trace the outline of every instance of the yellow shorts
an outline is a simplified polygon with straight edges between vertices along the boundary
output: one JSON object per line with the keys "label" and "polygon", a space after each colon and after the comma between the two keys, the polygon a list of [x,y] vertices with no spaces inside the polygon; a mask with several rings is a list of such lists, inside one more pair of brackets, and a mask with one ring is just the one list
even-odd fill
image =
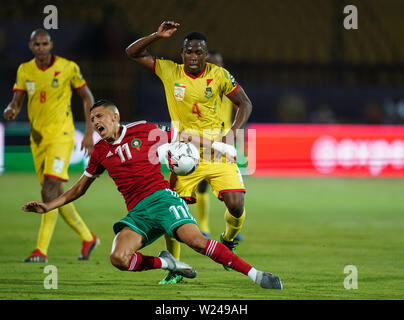
{"label": "yellow shorts", "polygon": [[211,185],[213,192],[218,199],[223,201],[222,194],[226,192],[246,192],[241,174],[237,164],[231,163],[200,163],[197,169],[192,174],[185,176],[177,176],[173,174],[170,174],[170,187],[174,190],[184,199],[189,203],[196,203],[196,194],[195,194],[197,187],[201,181],[206,180]]}
{"label": "yellow shorts", "polygon": [[42,183],[44,176],[52,177],[62,181],[68,181],[69,178],[68,173],[69,162],[71,154],[74,148],[74,142],[73,138],[68,140],[50,141],[43,141],[38,145],[31,141],[31,148],[37,177],[40,183]]}

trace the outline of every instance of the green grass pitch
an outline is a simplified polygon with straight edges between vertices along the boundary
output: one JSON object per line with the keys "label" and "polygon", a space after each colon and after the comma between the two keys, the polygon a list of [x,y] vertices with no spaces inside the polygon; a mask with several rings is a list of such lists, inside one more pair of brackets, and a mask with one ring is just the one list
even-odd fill
{"label": "green grass pitch", "polygon": [[[22,262],[35,247],[40,215],[22,212],[20,208],[26,201],[39,199],[40,193],[34,173],[5,173],[0,179],[0,299],[83,300],[89,299],[160,300],[289,300],[320,300],[389,299],[400,300],[404,298],[404,197],[404,180],[396,179],[296,179],[260,178],[244,177],[247,189],[246,202],[247,216],[242,233],[244,237],[237,250],[238,255],[258,269],[273,272],[283,280],[284,290],[265,290],[251,282],[249,278],[239,273],[225,271],[220,265],[182,245],[182,260],[194,266],[199,274],[196,279],[186,279],[178,285],[157,285],[166,272],[158,270],[137,273],[117,271],[108,261],[113,235],[112,224],[126,214],[124,201],[106,173],[94,183],[85,196],[75,202],[77,209],[92,231],[101,238],[101,245],[94,251],[89,261],[77,261],[82,241],[59,216],[48,254],[49,264],[58,267],[58,289],[44,289],[44,264],[31,264]],[[211,195],[211,236],[217,240],[224,227],[224,205]],[[357,289],[345,290],[344,279],[351,274],[343,273],[346,265],[354,265],[358,271]],[[155,255],[166,247],[162,238],[141,251],[146,254]],[[80,174],[72,174],[68,187],[78,178]]]}

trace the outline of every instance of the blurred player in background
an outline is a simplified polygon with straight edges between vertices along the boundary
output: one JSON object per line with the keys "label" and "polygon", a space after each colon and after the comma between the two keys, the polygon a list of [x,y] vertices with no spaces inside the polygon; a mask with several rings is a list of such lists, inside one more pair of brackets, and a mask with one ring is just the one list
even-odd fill
{"label": "blurred player in background", "polygon": [[[208,182],[204,179],[198,186],[196,193],[196,209],[198,224],[201,231],[203,235],[209,238],[210,237],[209,216],[209,211],[210,207],[208,189]],[[221,113],[222,125],[224,128],[224,135],[231,129],[237,107],[238,106],[233,106],[233,102],[225,96],[224,97],[219,112]],[[224,67],[223,58],[221,54],[215,50],[209,50],[206,62],[212,63],[220,67]],[[234,239],[237,241],[241,241],[242,239],[241,232],[239,232]]]}
{"label": "blurred player in background", "polygon": [[[83,102],[86,124],[86,131],[83,139],[82,146],[89,154],[92,150],[93,145],[91,124],[89,120],[89,110],[94,101],[92,94],[81,74],[78,65],[74,62],[52,54],[53,43],[49,33],[41,28],[32,32],[29,43],[29,47],[35,57],[28,62],[21,64],[18,69],[16,82],[13,89],[14,93],[12,100],[4,111],[3,116],[8,121],[14,120],[21,110],[26,95],[28,95],[28,115],[31,126],[30,143],[37,177],[41,185],[41,194],[43,201],[47,202],[53,200],[63,193],[62,182],[68,181],[68,172],[69,160],[74,147],[74,127],[71,106],[72,87],[76,90]],[[59,212],[67,224],[77,232],[82,240],[82,247],[79,260],[88,260],[91,252],[100,241],[88,228],[76,210],[74,204],[70,203],[43,215],[37,241],[37,247],[24,262],[47,262],[47,253]]]}
{"label": "blurred player in background", "polygon": [[[83,195],[98,176],[107,170],[109,175],[114,181],[125,200],[128,212],[124,218],[113,225],[115,235],[110,256],[111,263],[121,271],[142,271],[154,269],[164,269],[188,278],[196,278],[196,272],[191,266],[176,260],[168,251],[162,251],[157,257],[144,255],[137,251],[152,243],[165,233],[185,243],[195,251],[208,257],[217,263],[230,266],[235,270],[246,275],[255,283],[266,289],[282,289],[282,284],[279,278],[270,273],[257,270],[238,257],[224,245],[214,240],[210,240],[202,235],[184,200],[175,192],[169,189],[169,185],[162,175],[158,152],[163,148],[158,148],[158,144],[175,141],[178,135],[176,130],[162,131],[154,124],[142,121],[121,125],[119,111],[113,103],[102,99],[91,107],[91,120],[94,128],[102,138],[94,147],[88,166],[79,180],[66,192],[52,201],[44,203],[33,201],[23,206],[22,210],[42,213],[55,209],[77,199]],[[149,138],[155,135],[156,141]],[[156,143],[157,136],[161,139]]]}
{"label": "blurred player in background", "polygon": [[[126,48],[126,52],[129,58],[152,71],[162,80],[165,89],[168,108],[173,126],[178,128],[180,132],[190,130],[214,141],[220,141],[227,142],[229,147],[233,148],[236,130],[244,127],[252,111],[252,103],[242,88],[235,80],[233,76],[225,69],[206,62],[208,53],[207,40],[205,36],[198,32],[191,32],[185,37],[182,47],[181,56],[184,64],[179,65],[170,60],[159,59],[152,56],[146,49],[152,43],[162,38],[170,38],[180,25],[171,21],[166,21],[161,24],[156,32],[137,40]],[[206,160],[202,153],[200,165],[192,174],[185,176],[170,175],[170,186],[190,203],[194,203],[196,199],[195,192],[200,182],[204,180],[208,181],[218,199],[224,201],[227,208],[225,212],[225,230],[221,235],[221,242],[234,252],[236,243],[234,239],[241,229],[245,219],[244,200],[245,187],[237,163],[224,163],[212,162],[210,149]],[[237,107],[237,113],[231,128],[226,135],[220,111],[224,95],[228,97]],[[180,244],[173,239],[166,237],[167,249],[178,259],[180,254]],[[161,283],[176,283],[182,279],[169,274]],[[232,270],[225,266],[225,270]]]}

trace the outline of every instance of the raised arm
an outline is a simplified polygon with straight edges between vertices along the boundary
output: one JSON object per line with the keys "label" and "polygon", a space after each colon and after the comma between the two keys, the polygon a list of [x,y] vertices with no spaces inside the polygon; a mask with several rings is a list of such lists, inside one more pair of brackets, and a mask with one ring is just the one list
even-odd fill
{"label": "raised arm", "polygon": [[90,90],[86,84],[85,86],[77,90],[77,92],[81,98],[83,103],[83,107],[85,116],[86,128],[81,147],[81,149],[85,149],[88,155],[92,153],[93,147],[93,130],[90,119],[90,109],[93,104],[94,104],[94,98],[91,91]]}
{"label": "raised arm", "polygon": [[14,120],[21,110],[24,100],[26,94],[25,91],[15,91],[12,100],[8,105],[4,111],[3,116],[5,120],[10,121]]}
{"label": "raised arm", "polygon": [[79,198],[84,194],[95,179],[96,178],[90,178],[83,174],[81,177],[71,188],[55,199],[49,202],[44,203],[37,201],[31,201],[26,204],[21,209],[26,212],[30,212],[45,213],[52,210],[60,207]]}
{"label": "raised arm", "polygon": [[171,21],[164,21],[159,27],[157,31],[147,36],[141,38],[137,40],[127,47],[125,51],[129,58],[133,60],[137,63],[153,71],[154,60],[153,56],[145,49],[152,43],[161,38],[169,38],[176,31],[179,24],[175,22]]}

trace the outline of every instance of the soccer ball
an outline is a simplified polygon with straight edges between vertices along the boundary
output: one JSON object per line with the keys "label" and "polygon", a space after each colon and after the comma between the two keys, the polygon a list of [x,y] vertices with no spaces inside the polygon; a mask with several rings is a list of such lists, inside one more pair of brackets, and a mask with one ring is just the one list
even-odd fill
{"label": "soccer ball", "polygon": [[168,148],[166,159],[167,159],[166,164],[169,170],[173,173],[179,176],[184,176],[189,174],[193,172],[198,167],[200,158],[199,151],[196,146],[189,142],[177,141],[170,144]]}

